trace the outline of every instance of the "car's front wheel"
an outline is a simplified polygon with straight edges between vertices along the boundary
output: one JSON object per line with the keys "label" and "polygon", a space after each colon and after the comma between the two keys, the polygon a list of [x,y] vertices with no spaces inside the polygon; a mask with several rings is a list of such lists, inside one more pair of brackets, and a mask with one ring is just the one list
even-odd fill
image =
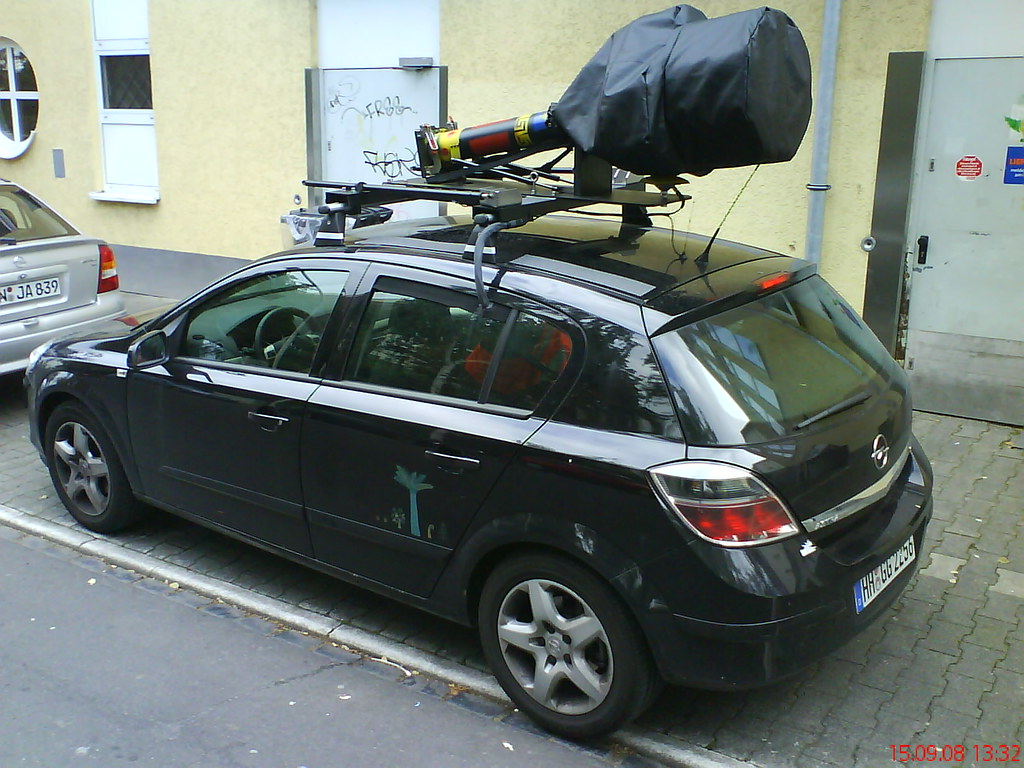
{"label": "car's front wheel", "polygon": [[56,408],[47,423],[45,446],[47,463],[52,482],[60,498],[73,517],[86,528],[101,533],[111,533],[124,529],[138,520],[141,515],[141,506],[134,496],[122,466],[109,437],[90,412],[77,403],[66,402]]}
{"label": "car's front wheel", "polygon": [[484,586],[479,607],[479,629],[485,655],[496,678],[516,705],[546,730],[571,738],[590,738],[610,732],[637,716],[651,701],[661,685],[642,636],[623,604],[604,581],[583,567],[567,559],[547,554],[532,554],[505,561],[496,568]]}

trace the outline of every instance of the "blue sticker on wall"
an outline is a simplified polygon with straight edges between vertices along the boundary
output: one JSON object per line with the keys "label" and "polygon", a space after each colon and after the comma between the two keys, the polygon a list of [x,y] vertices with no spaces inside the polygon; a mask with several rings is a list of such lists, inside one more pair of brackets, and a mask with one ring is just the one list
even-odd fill
{"label": "blue sticker on wall", "polygon": [[1024,146],[1011,146],[1007,148],[1006,161],[1004,175],[1004,184],[1024,184]]}

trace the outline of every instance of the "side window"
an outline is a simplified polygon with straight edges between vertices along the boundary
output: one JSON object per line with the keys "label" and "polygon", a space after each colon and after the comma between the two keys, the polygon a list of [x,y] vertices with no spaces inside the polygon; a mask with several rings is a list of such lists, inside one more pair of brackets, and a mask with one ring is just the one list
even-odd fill
{"label": "side window", "polygon": [[507,311],[491,312],[485,317],[457,304],[378,290],[371,298],[358,330],[345,376],[346,380],[424,393],[441,395],[477,401],[482,381],[468,374],[467,361],[473,349],[486,341],[493,347],[507,316]]}
{"label": "side window", "polygon": [[582,320],[593,342],[588,346],[585,370],[553,418],[557,421],[603,430],[637,434],[651,434],[680,440],[682,432],[665,380],[646,335],[633,332],[618,325],[594,317]]}
{"label": "side window", "polygon": [[477,305],[475,299],[443,291],[431,292],[430,298],[377,290],[371,297],[359,327],[344,376],[345,380],[533,411],[567,363],[572,348],[569,336],[550,322],[535,315],[494,305],[485,311]]}
{"label": "side window", "polygon": [[[543,318],[524,312],[517,312],[495,369],[486,402],[529,410],[535,409],[554,381],[567,365],[572,349],[571,339],[566,332]],[[492,359],[492,353],[482,345],[478,352],[480,359]]]}
{"label": "side window", "polygon": [[180,350],[182,356],[226,362],[243,365],[305,373],[310,371],[315,353],[337,300],[343,294],[348,272],[328,270],[290,270],[260,275],[237,284],[209,299],[190,312]]}

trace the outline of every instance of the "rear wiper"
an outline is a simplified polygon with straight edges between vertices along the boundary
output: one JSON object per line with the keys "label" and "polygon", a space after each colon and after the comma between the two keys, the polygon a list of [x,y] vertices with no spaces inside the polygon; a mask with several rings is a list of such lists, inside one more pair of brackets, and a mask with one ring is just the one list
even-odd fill
{"label": "rear wiper", "polygon": [[795,425],[795,430],[801,430],[819,421],[841,412],[849,409],[861,403],[870,398],[870,392],[863,391],[859,393],[841,401],[803,420]]}

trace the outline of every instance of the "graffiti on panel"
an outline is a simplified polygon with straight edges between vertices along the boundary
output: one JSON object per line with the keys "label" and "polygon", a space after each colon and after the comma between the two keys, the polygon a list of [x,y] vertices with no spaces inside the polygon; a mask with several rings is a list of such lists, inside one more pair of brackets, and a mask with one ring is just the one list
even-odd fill
{"label": "graffiti on panel", "polygon": [[[329,131],[328,151],[361,152],[364,167],[371,177],[394,179],[408,173],[416,161],[413,132],[410,128],[410,117],[417,116],[417,110],[403,101],[399,93],[377,92],[365,84],[363,73],[353,72],[328,85],[325,94],[328,118],[332,124]],[[343,145],[336,148],[331,145],[336,141]]]}

